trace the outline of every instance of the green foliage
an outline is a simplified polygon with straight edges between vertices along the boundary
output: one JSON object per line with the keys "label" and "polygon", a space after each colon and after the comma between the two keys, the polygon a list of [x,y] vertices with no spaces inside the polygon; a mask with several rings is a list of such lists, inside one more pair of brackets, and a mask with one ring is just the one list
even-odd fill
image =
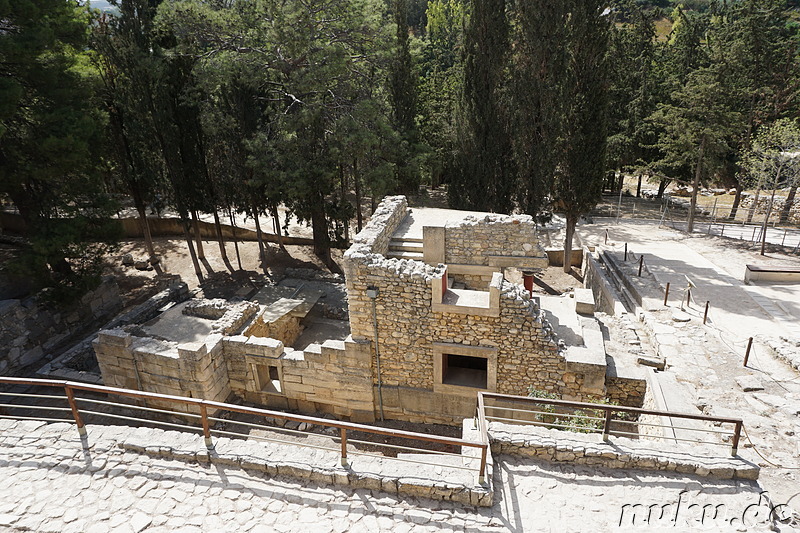
{"label": "green foliage", "polygon": [[74,1],[24,0],[0,3],[0,18],[3,29],[0,35],[0,129],[0,191],[11,198],[27,225],[29,243],[12,269],[27,272],[39,287],[50,286],[59,287],[73,294],[84,289],[99,273],[99,258],[113,236],[101,221],[114,210],[104,192],[99,162],[102,155],[102,129],[105,118],[93,97],[97,87],[97,74],[91,67],[85,51],[89,17],[87,10]]}
{"label": "green foliage", "polygon": [[759,129],[749,150],[742,154],[742,169],[747,173],[744,179],[745,183],[759,189],[773,189],[796,186],[800,177],[800,128],[795,120],[783,119],[770,125],[766,125]]}

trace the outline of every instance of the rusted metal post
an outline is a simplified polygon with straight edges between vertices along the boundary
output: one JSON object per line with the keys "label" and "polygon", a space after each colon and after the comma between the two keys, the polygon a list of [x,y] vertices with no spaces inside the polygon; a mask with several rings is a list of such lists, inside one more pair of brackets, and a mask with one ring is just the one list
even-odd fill
{"label": "rusted metal post", "polygon": [[707,300],[705,307],[703,322],[704,326],[706,324],[708,316],[710,302],[708,301]]}
{"label": "rusted metal post", "polygon": [[77,404],[75,400],[73,389],[69,385],[65,385],[65,393],[70,407],[72,412],[73,417],[76,423],[79,435],[83,436],[87,434],[84,423],[79,412]]}
{"label": "rusted metal post", "polygon": [[643,253],[640,257],[638,269],[638,277],[641,277],[642,273],[643,262],[644,258]]}
{"label": "rusted metal post", "polygon": [[201,404],[200,407],[201,420],[204,438],[205,445],[207,449],[213,449],[213,445],[208,418],[207,408],[205,404]]}
{"label": "rusted metal post", "polygon": [[341,466],[345,467],[348,465],[347,452],[347,436],[345,427],[340,429],[341,451]]}
{"label": "rusted metal post", "polygon": [[735,423],[735,428],[732,443],[731,455],[735,457],[738,453],[738,448],[742,427],[743,423],[740,421]]}
{"label": "rusted metal post", "polygon": [[670,283],[668,282],[666,285],[665,291],[664,302],[664,307],[665,305],[666,307],[669,294],[670,287]]}
{"label": "rusted metal post", "polygon": [[753,337],[750,337],[748,343],[744,360],[744,362],[743,366],[746,367],[748,363],[749,357],[751,350],[753,341]]}
{"label": "rusted metal post", "polygon": [[603,435],[602,437],[605,442],[609,440],[610,429],[612,417],[612,409],[606,409],[604,425],[603,430]]}
{"label": "rusted metal post", "polygon": [[624,245],[624,261],[627,261],[628,253],[628,245],[626,242]]}
{"label": "rusted metal post", "polygon": [[478,482],[482,484],[485,482],[485,475],[487,460],[487,451],[488,445],[484,443],[484,445],[481,450],[481,458],[479,472]]}

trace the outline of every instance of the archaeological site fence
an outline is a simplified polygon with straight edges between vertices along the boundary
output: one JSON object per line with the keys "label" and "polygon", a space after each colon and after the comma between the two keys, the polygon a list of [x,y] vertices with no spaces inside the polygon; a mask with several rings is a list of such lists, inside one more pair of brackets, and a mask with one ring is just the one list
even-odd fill
{"label": "archaeological site fence", "polygon": [[[481,433],[480,442],[435,435],[366,425],[179,396],[174,396],[58,380],[0,377],[0,418],[54,422],[75,421],[79,434],[86,435],[86,420],[110,419],[121,425],[138,426],[160,426],[187,432],[202,433],[207,448],[214,448],[214,437],[224,437],[258,440],[339,452],[342,466],[347,466],[349,456],[369,455],[391,460],[430,465],[440,464],[442,456],[457,457],[458,461],[447,461],[447,467],[477,473],[479,483],[483,483],[486,475],[488,444],[485,432]],[[261,419],[296,423],[336,430],[337,434],[329,439],[336,447],[285,439],[279,436],[308,436],[310,432],[259,423]],[[126,402],[143,400],[156,401],[164,408],[146,407]],[[353,434],[384,437],[374,440],[352,438]],[[234,413],[248,416],[247,420],[234,420],[229,417]],[[475,453],[460,454],[460,448],[474,449]],[[256,436],[245,431],[254,429],[260,430]],[[63,390],[63,395],[48,392]]]}
{"label": "archaeological site fence", "polygon": [[731,448],[731,455],[737,455],[743,424],[741,418],[725,418],[687,413],[679,413],[596,403],[574,402],[556,399],[506,395],[480,391],[478,395],[478,419],[485,429],[488,422],[529,425],[561,430],[601,434],[605,440],[610,436],[659,439],[670,441]]}

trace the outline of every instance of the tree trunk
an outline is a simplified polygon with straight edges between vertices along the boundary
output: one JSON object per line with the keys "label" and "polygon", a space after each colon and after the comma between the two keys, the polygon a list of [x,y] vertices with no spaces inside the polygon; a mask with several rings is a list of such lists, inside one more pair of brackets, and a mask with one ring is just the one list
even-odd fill
{"label": "tree trunk", "polygon": [[283,252],[287,252],[284,244],[282,231],[279,218],[279,212],[276,204],[270,208],[272,217],[274,221],[274,225],[276,234],[278,241],[279,249]]}
{"label": "tree trunk", "polygon": [[146,248],[149,256],[148,261],[153,267],[158,275],[161,275],[163,272],[160,261],[155,252],[150,228],[146,213],[146,206],[142,203],[138,203],[134,200],[136,204],[136,208],[139,215],[139,219],[142,230]]}
{"label": "tree trunk", "polygon": [[791,212],[791,208],[794,202],[796,194],[797,189],[797,185],[793,185],[790,189],[789,193],[786,199],[782,210],[780,215],[779,222],[781,224],[788,223]]}
{"label": "tree trunk", "polygon": [[363,217],[361,209],[361,203],[362,199],[361,196],[360,179],[358,171],[358,165],[357,160],[355,157],[353,160],[353,166],[354,184],[356,204],[357,230],[359,233],[363,227]]}
{"label": "tree trunk", "polygon": [[755,198],[754,196],[753,202],[748,212],[746,222],[751,223],[755,213],[759,199],[761,189],[759,185],[759,187],[756,191]]}
{"label": "tree trunk", "polygon": [[202,237],[200,231],[198,216],[196,210],[192,210],[191,213],[192,218],[195,237],[197,244],[197,254],[199,259],[205,259],[204,252],[202,241]]}
{"label": "tree trunk", "polygon": [[706,138],[704,135],[700,145],[693,183],[693,187],[687,224],[687,233],[691,234],[693,231],[695,212],[697,201],[697,197],[700,184],[700,179],[702,168],[702,163],[704,155],[706,143]]}
{"label": "tree trunk", "polygon": [[[766,236],[769,217],[770,217],[776,192],[776,188],[773,189],[770,200],[768,206],[764,221],[762,225],[761,246],[760,255],[764,256],[765,254]],[[778,182],[780,175],[780,168],[775,183],[776,187]]]}
{"label": "tree trunk", "polygon": [[254,207],[253,209],[255,225],[256,227],[258,244],[259,248],[259,256],[261,264],[262,269],[264,274],[268,274],[267,263],[266,259],[265,246],[263,240],[263,236],[260,224],[259,218],[259,214],[258,210]]}
{"label": "tree trunk", "polygon": [[671,180],[669,179],[664,178],[659,181],[659,186],[656,198],[658,199],[662,199],[666,189],[669,184],[670,184]]}
{"label": "tree trunk", "polygon": [[228,209],[229,218],[231,223],[235,248],[239,270],[244,270],[242,266],[238,239],[236,235],[236,231],[237,227],[235,221],[232,209]]}
{"label": "tree trunk", "polygon": [[327,223],[322,202],[316,202],[312,209],[311,216],[312,227],[314,246],[314,252],[328,267],[332,261],[330,253],[330,242]]}
{"label": "tree trunk", "polygon": [[571,214],[567,214],[566,219],[566,228],[564,246],[563,272],[570,273],[571,271],[572,243],[577,220],[577,216]]}
{"label": "tree trunk", "polygon": [[641,198],[641,192],[643,175],[640,172],[638,176],[637,187],[636,196],[637,198]]}
{"label": "tree trunk", "polygon": [[202,284],[204,280],[202,272],[198,258],[195,252],[193,241],[189,231],[189,220],[184,216],[181,220],[181,224],[188,247],[190,255],[196,275],[200,284]]}
{"label": "tree trunk", "polygon": [[[346,197],[347,187],[346,176],[343,165],[340,161],[339,165],[340,189],[341,200],[343,204],[348,201]],[[350,228],[349,223],[349,219],[344,221],[344,237],[346,242],[349,242],[349,232]]]}
{"label": "tree trunk", "polygon": [[735,220],[737,215],[741,200],[742,189],[742,185],[737,182],[735,186],[735,191],[736,191],[733,204],[730,213],[728,217],[729,220]]}
{"label": "tree trunk", "polygon": [[230,262],[226,252],[225,243],[224,237],[222,232],[220,220],[216,208],[214,208],[213,211],[214,220],[221,257],[224,263],[230,272],[233,273],[234,269]]}
{"label": "tree trunk", "polygon": [[624,183],[624,178],[625,176],[623,172],[620,172],[618,178],[617,188],[617,192],[621,192],[623,191]]}
{"label": "tree trunk", "polygon": [[377,207],[377,203],[374,194],[371,197],[371,214],[375,214],[374,213]]}

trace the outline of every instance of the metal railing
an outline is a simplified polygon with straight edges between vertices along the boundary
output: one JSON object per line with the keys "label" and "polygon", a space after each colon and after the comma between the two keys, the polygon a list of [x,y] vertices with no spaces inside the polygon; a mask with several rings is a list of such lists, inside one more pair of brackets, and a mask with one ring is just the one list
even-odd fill
{"label": "metal railing", "polygon": [[[17,416],[2,413],[2,408],[69,413],[76,424],[80,435],[86,435],[85,415],[110,418],[128,423],[161,425],[186,431],[202,431],[206,446],[213,450],[213,437],[222,435],[237,438],[243,438],[339,452],[341,466],[348,466],[348,455],[376,456],[387,459],[477,472],[479,484],[485,481],[488,446],[485,430],[481,432],[481,441],[477,442],[461,439],[353,423],[192,398],[95,385],[68,381],[26,378],[0,377],[0,384],[24,386],[62,388],[65,396],[0,391],[0,400],[5,397],[30,398],[66,401],[68,407],[48,406],[0,402],[0,418],[63,422],[70,419],[41,416]],[[219,417],[220,412],[237,413],[259,417],[338,429],[339,437],[328,437],[340,441],[337,448],[285,440],[214,428],[213,423],[265,429],[279,434],[284,433],[308,436],[309,432],[235,420]],[[353,439],[347,432],[357,432],[424,443],[433,443],[446,446],[481,449],[481,458],[477,469],[463,454],[436,450]],[[464,459],[463,465],[392,456],[354,449],[357,444],[367,447],[375,447],[434,456],[456,456]],[[188,412],[172,409],[162,409],[76,396],[77,391],[155,401],[175,407],[183,406]],[[192,420],[199,426],[118,414],[120,409],[180,417]],[[104,412],[79,406],[84,403],[93,406],[106,406],[115,409],[116,413]]]}
{"label": "metal railing", "polygon": [[[737,456],[743,421],[739,418],[726,418],[687,413],[680,413],[612,405],[569,401],[554,399],[507,395],[480,391],[478,394],[479,416],[485,426],[486,420],[515,424],[535,425],[550,428],[602,434],[604,440],[608,440],[610,435],[629,437],[666,439],[670,441],[681,441],[718,446],[730,446],[725,442],[678,437],[683,432],[695,432],[713,435],[722,435],[731,439],[731,455]],[[728,424],[733,425],[732,431],[724,431],[703,427],[690,427],[671,424],[660,424],[644,422],[637,419],[642,415],[649,415],[679,420],[692,420],[710,423],[716,425]],[[618,425],[633,424],[650,427],[667,428],[673,430],[673,437],[642,434],[637,431],[628,431],[612,428],[614,424]],[[506,402],[516,404],[515,407],[487,404],[487,400],[493,400],[497,403]],[[522,408],[518,404],[530,404],[538,406],[538,410]],[[493,412],[501,411],[498,416],[485,413],[487,410]],[[603,416],[591,416],[599,413]]]}

